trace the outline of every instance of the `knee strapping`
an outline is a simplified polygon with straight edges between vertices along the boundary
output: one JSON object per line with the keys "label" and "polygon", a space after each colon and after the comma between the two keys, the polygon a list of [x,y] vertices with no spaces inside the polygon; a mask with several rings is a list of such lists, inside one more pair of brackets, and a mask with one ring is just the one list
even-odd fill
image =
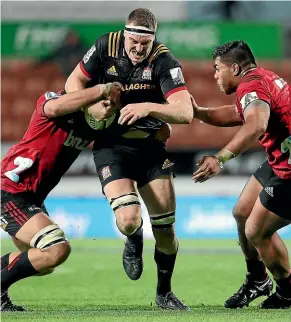
{"label": "knee strapping", "polygon": [[133,192],[118,197],[109,199],[109,201],[110,205],[114,212],[118,209],[128,207],[134,205],[140,205],[140,202],[137,193]]}
{"label": "knee strapping", "polygon": [[43,250],[61,243],[65,243],[69,240],[65,237],[64,231],[59,228],[55,223],[44,228],[34,235],[30,242],[31,247],[37,248]]}
{"label": "knee strapping", "polygon": [[158,229],[171,227],[174,224],[175,220],[175,212],[171,212],[167,213],[154,215],[151,215],[150,218],[151,223],[152,227]]}

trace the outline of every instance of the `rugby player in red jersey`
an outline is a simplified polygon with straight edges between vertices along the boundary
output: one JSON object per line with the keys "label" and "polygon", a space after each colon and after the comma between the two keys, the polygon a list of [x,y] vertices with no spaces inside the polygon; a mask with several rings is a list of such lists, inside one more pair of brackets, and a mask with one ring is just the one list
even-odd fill
{"label": "rugby player in red jersey", "polygon": [[[67,94],[63,91],[57,92],[46,92],[38,100],[27,130],[22,140],[11,148],[3,159],[1,167],[1,227],[10,234],[20,252],[11,252],[1,257],[1,311],[23,311],[25,308],[13,304],[8,295],[8,290],[11,285],[22,279],[39,274],[44,275],[52,272],[55,267],[63,263],[69,256],[71,249],[68,241],[64,233],[55,222],[50,219],[43,203],[47,195],[57,184],[85,147],[98,136],[101,131],[96,131],[88,125],[82,108],[89,105],[88,111],[98,119],[104,119],[109,118],[117,106],[121,87],[116,83],[109,83]],[[96,102],[104,100],[101,104]]]}
{"label": "rugby player in red jersey", "polygon": [[245,257],[248,271],[245,281],[239,290],[225,302],[225,307],[234,308],[246,306],[257,297],[270,294],[273,284],[266,272],[266,266],[272,274],[277,285],[276,292],[265,300],[259,307],[267,309],[291,308],[291,272],[287,249],[276,230],[291,224],[290,202],[291,190],[291,87],[281,78],[273,72],[257,66],[255,59],[248,45],[242,41],[233,41],[217,47],[214,51],[213,56],[215,72],[214,76],[220,89],[227,95],[236,93],[236,105],[217,108],[200,108],[192,98],[195,117],[206,123],[218,126],[225,126],[242,125],[238,132],[228,144],[220,151],[216,155],[203,157],[199,162],[199,167],[193,175],[194,182],[202,182],[218,174],[224,163],[245,151],[258,139],[260,143],[265,149],[268,160],[260,166],[249,180],[241,194],[233,212],[237,224],[240,244]]}

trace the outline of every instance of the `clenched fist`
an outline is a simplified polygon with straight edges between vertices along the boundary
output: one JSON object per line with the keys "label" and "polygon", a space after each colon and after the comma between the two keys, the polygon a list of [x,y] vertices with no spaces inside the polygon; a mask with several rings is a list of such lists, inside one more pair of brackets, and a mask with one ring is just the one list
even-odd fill
{"label": "clenched fist", "polygon": [[96,120],[105,120],[112,116],[115,109],[116,109],[113,105],[109,100],[102,100],[102,101],[89,105],[87,108],[88,113]]}
{"label": "clenched fist", "polygon": [[108,83],[104,85],[103,95],[105,99],[110,101],[112,107],[117,108],[121,107],[120,106],[120,101],[121,91],[123,91],[124,90],[122,84],[117,82],[112,82],[114,83]]}

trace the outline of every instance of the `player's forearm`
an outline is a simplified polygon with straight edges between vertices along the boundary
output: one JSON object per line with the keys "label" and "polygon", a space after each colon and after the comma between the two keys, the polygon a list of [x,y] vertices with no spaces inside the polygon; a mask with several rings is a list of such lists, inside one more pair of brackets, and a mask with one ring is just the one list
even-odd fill
{"label": "player's forearm", "polygon": [[264,132],[265,129],[262,128],[255,125],[251,123],[245,123],[240,129],[229,143],[220,151],[216,154],[216,155],[222,163],[224,163],[231,159],[247,150]]}
{"label": "player's forearm", "polygon": [[180,101],[170,103],[166,104],[162,104],[148,103],[146,104],[150,104],[150,115],[170,124],[189,124],[192,122],[193,116],[193,110],[191,105],[186,102]]}
{"label": "player's forearm", "polygon": [[45,106],[45,112],[47,116],[52,117],[56,117],[68,114],[73,113],[81,109],[85,106],[91,103],[100,101],[100,100],[104,99],[104,94],[106,90],[106,85],[99,85],[94,87],[75,92],[66,94],[62,96],[57,99],[49,101]]}
{"label": "player's forearm", "polygon": [[240,125],[242,124],[240,117],[236,110],[235,105],[228,105],[219,107],[215,108],[211,108],[199,107],[198,108],[194,110],[194,118],[198,119],[204,122],[205,123],[221,127],[230,127]]}

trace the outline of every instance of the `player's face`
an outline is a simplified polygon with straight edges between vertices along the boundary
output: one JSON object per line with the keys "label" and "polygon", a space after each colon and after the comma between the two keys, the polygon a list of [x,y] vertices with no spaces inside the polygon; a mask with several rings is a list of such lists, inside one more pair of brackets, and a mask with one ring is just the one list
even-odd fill
{"label": "player's face", "polygon": [[233,66],[229,66],[221,62],[221,61],[220,57],[219,57],[215,59],[214,64],[215,73],[214,76],[217,82],[217,84],[221,91],[225,93],[227,95],[229,95],[235,92],[237,87],[237,78],[235,74]]}
{"label": "player's face", "polygon": [[151,36],[143,36],[135,35],[125,32],[125,50],[132,63],[135,64],[141,63],[143,60],[147,58],[152,48],[154,39],[154,36],[150,35]]}

